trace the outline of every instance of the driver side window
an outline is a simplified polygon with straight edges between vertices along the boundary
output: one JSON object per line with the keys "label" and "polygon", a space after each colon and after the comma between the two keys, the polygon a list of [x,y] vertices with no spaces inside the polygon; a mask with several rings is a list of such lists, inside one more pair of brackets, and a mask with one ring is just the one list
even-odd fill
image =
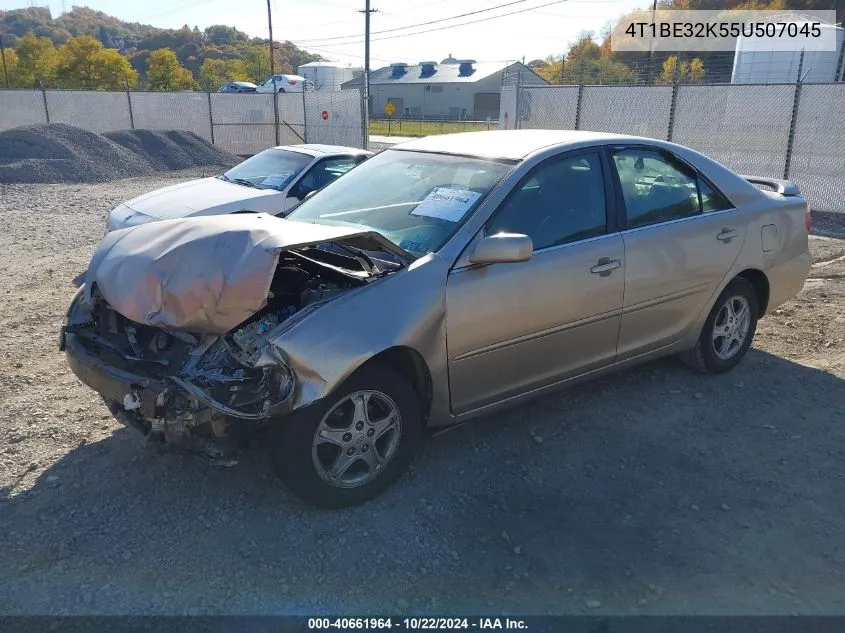
{"label": "driver side window", "polygon": [[296,196],[303,196],[313,191],[321,189],[354,167],[357,163],[356,157],[339,157],[326,159],[319,162],[307,173],[303,177],[291,193]]}
{"label": "driver side window", "polygon": [[607,230],[605,188],[600,158],[597,151],[558,158],[551,158],[534,168],[521,182],[504,202],[487,226],[486,234],[491,235],[502,232],[524,234],[532,239],[535,250],[581,240],[605,234]]}

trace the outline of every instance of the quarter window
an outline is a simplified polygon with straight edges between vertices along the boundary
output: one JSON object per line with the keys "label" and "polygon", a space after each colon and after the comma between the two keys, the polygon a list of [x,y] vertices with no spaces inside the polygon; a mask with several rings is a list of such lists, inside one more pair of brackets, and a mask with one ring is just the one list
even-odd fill
{"label": "quarter window", "polygon": [[733,206],[723,195],[708,184],[700,175],[698,179],[703,213],[725,210],[733,208]]}
{"label": "quarter window", "polygon": [[486,231],[488,235],[504,232],[528,235],[533,241],[535,250],[606,234],[606,204],[601,162],[598,153],[587,153],[567,157],[550,159],[536,167],[521,183],[503,204],[489,224]]}

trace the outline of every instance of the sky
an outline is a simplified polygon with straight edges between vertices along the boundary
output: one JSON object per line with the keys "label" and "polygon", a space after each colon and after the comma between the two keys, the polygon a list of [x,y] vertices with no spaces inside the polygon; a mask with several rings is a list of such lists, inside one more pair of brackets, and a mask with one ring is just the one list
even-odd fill
{"label": "sky", "polygon": [[[424,60],[439,61],[448,56],[479,61],[530,60],[560,54],[584,31],[599,32],[621,14],[650,5],[649,0],[444,0],[371,0],[372,16],[371,66],[375,68],[397,61],[415,63]],[[86,0],[0,0],[0,10],[32,6],[49,6],[55,18],[76,3],[120,18],[164,28],[178,28],[185,24],[202,28],[215,24],[227,24],[254,36],[267,37],[267,0]],[[271,0],[274,39],[291,41],[308,50],[345,65],[363,66],[363,40],[364,18],[360,11],[365,0]],[[428,25],[421,24],[471,12],[478,14]],[[376,32],[408,26],[415,28],[382,33]],[[470,25],[446,28],[474,20],[484,20]],[[521,13],[499,18],[493,17],[516,11]]]}

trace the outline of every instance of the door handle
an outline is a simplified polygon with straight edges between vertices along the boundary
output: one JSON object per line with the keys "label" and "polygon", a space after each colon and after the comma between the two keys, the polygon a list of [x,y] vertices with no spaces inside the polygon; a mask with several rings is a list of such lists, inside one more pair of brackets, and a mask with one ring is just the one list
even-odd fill
{"label": "door handle", "polygon": [[592,266],[590,269],[590,273],[598,274],[605,276],[609,275],[612,271],[620,267],[622,263],[620,259],[612,259],[605,257],[599,259],[596,265]]}
{"label": "door handle", "polygon": [[717,239],[724,242],[730,242],[737,235],[737,231],[729,228],[722,228],[721,232],[715,236]]}

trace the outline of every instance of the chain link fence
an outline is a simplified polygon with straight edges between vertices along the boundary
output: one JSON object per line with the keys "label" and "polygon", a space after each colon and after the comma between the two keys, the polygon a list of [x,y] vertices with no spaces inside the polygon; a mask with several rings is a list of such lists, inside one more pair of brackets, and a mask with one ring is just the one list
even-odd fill
{"label": "chain link fence", "polygon": [[277,144],[320,143],[363,147],[364,135],[360,96],[357,91],[322,91],[299,93],[268,94],[255,93],[237,94],[190,92],[115,92],[64,90],[0,90],[0,131],[28,124],[63,123],[100,133],[128,129],[177,130],[190,131],[233,154],[250,155]]}
{"label": "chain link fence", "polygon": [[507,87],[502,91],[500,129],[578,129],[635,135],[672,141],[700,151],[739,173],[789,179],[798,185],[814,210],[845,212],[845,89],[845,84],[775,84],[709,85],[677,84],[667,86],[602,86],[588,85],[532,87],[527,86]]}

